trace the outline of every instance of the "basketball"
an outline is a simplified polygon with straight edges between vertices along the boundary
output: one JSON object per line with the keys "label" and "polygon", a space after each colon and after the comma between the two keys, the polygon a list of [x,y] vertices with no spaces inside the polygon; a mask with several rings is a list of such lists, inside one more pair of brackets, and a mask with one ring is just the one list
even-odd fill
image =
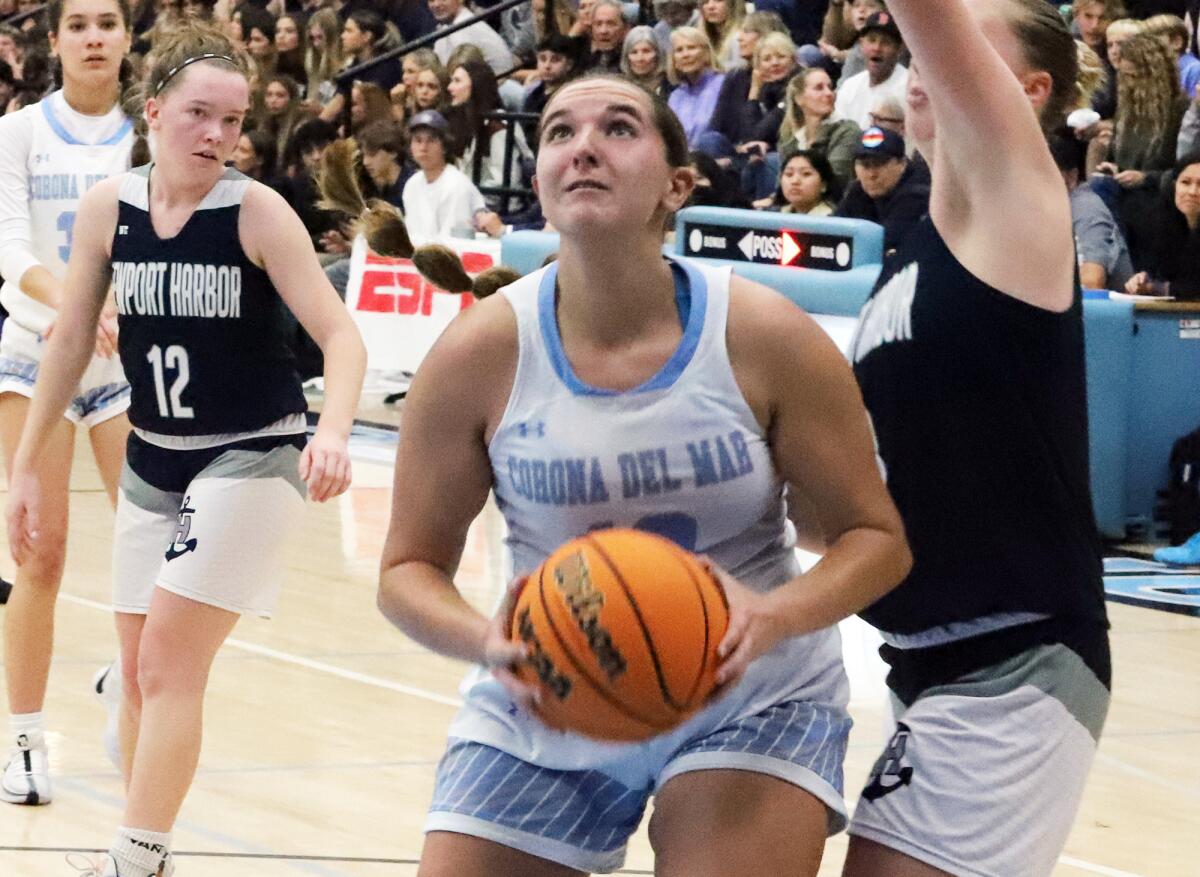
{"label": "basketball", "polygon": [[728,608],[722,586],[697,558],[663,537],[630,529],[599,530],[570,541],[551,554],[529,578],[514,607],[511,637],[527,646],[530,660],[518,669],[520,679],[541,689],[537,715],[549,727],[613,741],[640,741],[672,729],[698,710],[712,691],[718,662],[716,650],[728,626]]}

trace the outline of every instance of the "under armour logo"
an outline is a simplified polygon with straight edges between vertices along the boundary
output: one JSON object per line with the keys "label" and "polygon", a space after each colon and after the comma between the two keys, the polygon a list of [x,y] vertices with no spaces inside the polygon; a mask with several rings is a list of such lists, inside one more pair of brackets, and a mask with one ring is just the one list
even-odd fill
{"label": "under armour logo", "polygon": [[913,773],[913,766],[903,764],[909,737],[911,733],[910,728],[902,722],[897,722],[897,730],[884,752],[873,767],[869,783],[863,790],[862,797],[870,803],[910,783]]}
{"label": "under armour logo", "polygon": [[195,538],[189,539],[192,516],[196,510],[190,507],[190,497],[185,497],[178,516],[178,527],[172,544],[165,553],[166,560],[170,561],[196,549],[197,542]]}
{"label": "under armour logo", "polygon": [[546,434],[546,425],[544,421],[537,421],[533,422],[521,422],[516,425],[518,433],[521,438],[526,438],[532,435],[538,438],[544,438]]}
{"label": "under armour logo", "polygon": [[119,225],[117,231],[118,235],[127,235],[128,231],[128,225]]}

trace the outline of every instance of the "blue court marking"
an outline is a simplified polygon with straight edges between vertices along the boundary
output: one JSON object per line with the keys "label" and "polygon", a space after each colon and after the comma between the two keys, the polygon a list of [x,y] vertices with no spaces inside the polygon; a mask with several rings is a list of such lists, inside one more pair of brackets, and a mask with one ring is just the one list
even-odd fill
{"label": "blue court marking", "polygon": [[1195,575],[1198,571],[1194,568],[1176,567],[1145,559],[1125,557],[1110,557],[1104,559],[1104,572],[1105,576],[1114,575],[1140,574],[1159,575]]}
{"label": "blue court marking", "polygon": [[1108,599],[1121,603],[1200,617],[1200,574],[1183,575],[1176,574],[1152,576],[1106,576],[1103,582]]}

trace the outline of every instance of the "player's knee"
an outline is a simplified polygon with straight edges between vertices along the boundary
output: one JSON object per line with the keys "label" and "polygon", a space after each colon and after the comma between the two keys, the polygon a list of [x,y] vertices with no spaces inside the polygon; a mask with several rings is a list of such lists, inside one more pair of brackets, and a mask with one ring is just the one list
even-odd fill
{"label": "player's knee", "polygon": [[167,632],[147,625],[140,644],[137,671],[137,686],[143,699],[149,700],[163,695],[184,694],[195,691],[203,692],[206,674],[197,671],[191,667],[187,656],[176,647]]}
{"label": "player's knee", "polygon": [[137,659],[127,661],[123,655],[121,668],[122,684],[122,694],[127,705],[134,710],[140,710],[142,695],[139,678],[140,672]]}
{"label": "player's knee", "polygon": [[57,538],[51,533],[43,534],[35,553],[21,568],[21,581],[23,586],[56,593],[60,585],[65,565],[65,539]]}

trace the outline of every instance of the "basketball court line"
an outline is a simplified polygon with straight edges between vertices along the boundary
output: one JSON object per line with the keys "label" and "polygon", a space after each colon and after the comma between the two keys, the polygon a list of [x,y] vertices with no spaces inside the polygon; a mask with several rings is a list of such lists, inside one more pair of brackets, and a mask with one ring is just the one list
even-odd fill
{"label": "basketball court line", "polygon": [[[234,638],[228,638],[226,645],[254,654],[348,680],[445,705],[457,707],[462,705],[462,701],[416,687],[394,682],[383,678],[348,670],[329,664]],[[259,858],[283,861],[295,860],[307,862],[325,861],[348,863],[354,862],[394,864],[416,864],[413,860],[398,859],[372,860],[332,857],[300,857],[278,856],[268,853],[247,852],[238,854],[194,853],[178,853],[182,856],[224,856],[230,858]],[[1096,757],[1140,778],[1191,796],[1200,797],[1199,793],[1097,751]],[[1107,877],[1144,877],[1136,873],[1122,871],[1063,854],[1058,861],[1064,865]],[[60,598],[78,605],[106,612],[112,612],[108,604],[64,592],[60,592]],[[195,826],[180,824],[180,828],[207,835],[213,833]],[[614,873],[628,875],[652,875],[652,871],[626,870]],[[39,851],[41,848],[13,848],[0,846],[0,851],[15,850]],[[247,849],[246,845],[222,838],[226,844]],[[320,869],[312,872],[330,877],[342,877]],[[68,849],[64,851],[87,853],[93,851]],[[847,795],[847,806],[853,800]]]}
{"label": "basketball court line", "polygon": [[[379,688],[416,697],[436,703],[457,708],[463,704],[461,700],[412,686],[379,677],[361,673],[257,644],[231,637],[225,640],[225,645],[253,654],[302,667]],[[60,599],[83,606],[111,613],[112,605],[60,591]]]}
{"label": "basketball court line", "polygon": [[1143,876],[1132,872],[1123,871],[1088,862],[1069,856],[1063,855],[1059,857],[1059,863],[1093,873],[1103,875],[1107,877],[1141,877]]}

